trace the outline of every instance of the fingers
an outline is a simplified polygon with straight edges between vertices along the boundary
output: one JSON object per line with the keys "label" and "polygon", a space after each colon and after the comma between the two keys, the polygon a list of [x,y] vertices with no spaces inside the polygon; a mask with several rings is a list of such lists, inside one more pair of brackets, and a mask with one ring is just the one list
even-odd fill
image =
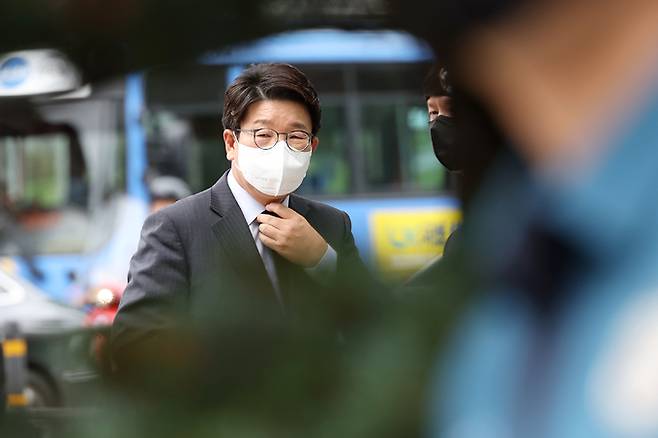
{"label": "fingers", "polygon": [[261,232],[261,233],[258,234],[258,237],[264,245],[271,249],[276,251],[278,247],[276,240],[272,238]]}
{"label": "fingers", "polygon": [[258,215],[257,219],[260,223],[258,237],[265,246],[292,262],[306,267],[315,266],[325,253],[328,245],[324,239],[304,218],[288,208],[279,204],[268,204],[267,209],[282,217],[275,217],[265,214]]}
{"label": "fingers", "polygon": [[280,229],[283,225],[284,223],[283,219],[273,216],[265,214],[259,214],[256,218],[257,221],[261,224],[268,224]]}
{"label": "fingers", "polygon": [[259,230],[259,234],[262,234],[274,240],[281,240],[281,238],[283,234],[283,232],[277,228],[269,224],[260,224],[258,228]]}
{"label": "fingers", "polygon": [[279,203],[270,203],[265,206],[266,210],[273,212],[280,216],[281,218],[286,219],[294,217],[298,214],[295,211]]}

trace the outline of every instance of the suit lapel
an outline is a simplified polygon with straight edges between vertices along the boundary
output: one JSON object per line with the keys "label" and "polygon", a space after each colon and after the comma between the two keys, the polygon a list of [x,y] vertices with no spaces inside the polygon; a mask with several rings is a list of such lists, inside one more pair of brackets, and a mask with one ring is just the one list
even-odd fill
{"label": "suit lapel", "polygon": [[212,226],[212,230],[218,241],[218,245],[223,252],[222,260],[228,260],[246,290],[256,292],[261,292],[275,299],[274,290],[243,214],[228,186],[227,177],[227,171],[211,189],[211,210],[219,216],[217,220]]}

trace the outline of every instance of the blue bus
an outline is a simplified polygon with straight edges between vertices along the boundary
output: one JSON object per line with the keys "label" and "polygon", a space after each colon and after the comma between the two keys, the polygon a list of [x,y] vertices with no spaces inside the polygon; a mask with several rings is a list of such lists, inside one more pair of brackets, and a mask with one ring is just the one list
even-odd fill
{"label": "blue bus", "polygon": [[[229,167],[221,137],[222,98],[227,84],[248,64],[258,62],[289,62],[303,69],[319,92],[323,114],[320,141],[306,179],[297,193],[328,203],[349,212],[357,245],[372,269],[385,277],[399,281],[440,255],[447,236],[460,220],[459,207],[450,189],[452,181],[432,155],[421,83],[434,58],[427,45],[407,34],[390,31],[344,31],[323,29],[288,32],[205,55],[189,65],[163,66],[101,84],[84,85],[64,58],[51,51],[16,52],[0,57],[0,102],[11,100],[11,114],[0,114],[0,269],[16,271],[61,301],[74,302],[92,288],[123,288],[130,257],[136,248],[141,225],[148,212],[148,181],[159,175],[177,176],[187,182],[193,192],[208,188]],[[38,78],[44,72],[60,72],[59,83]],[[38,57],[49,58],[54,67],[38,67],[46,61]]]}

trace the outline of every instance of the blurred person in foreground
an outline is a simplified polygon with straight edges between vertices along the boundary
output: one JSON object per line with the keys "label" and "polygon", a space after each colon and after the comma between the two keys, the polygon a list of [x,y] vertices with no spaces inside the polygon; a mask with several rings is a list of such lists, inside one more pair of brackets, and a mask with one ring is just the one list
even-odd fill
{"label": "blurred person in foreground", "polygon": [[473,29],[461,39],[456,64],[468,90],[481,98],[513,148],[494,166],[476,197],[463,226],[463,245],[485,280],[477,292],[477,299],[454,329],[452,338],[438,359],[429,430],[430,436],[460,438],[485,437],[658,437],[658,271],[654,268],[658,255],[658,65],[658,3],[640,0],[624,1],[531,2],[498,19]]}
{"label": "blurred person in foreground", "polygon": [[[209,189],[184,199],[149,216],[144,225],[138,250],[131,261],[128,285],[123,295],[112,333],[113,358],[120,374],[153,361],[172,368],[189,361],[208,359],[214,353],[222,355],[222,362],[207,361],[211,365],[234,369],[223,363],[234,359],[233,368],[266,371],[257,358],[238,358],[245,351],[254,351],[255,343],[244,349],[243,342],[251,336],[264,336],[262,351],[275,347],[275,333],[285,330],[285,323],[314,312],[322,316],[321,300],[329,294],[342,293],[341,280],[355,284],[367,272],[356,249],[347,213],[293,194],[303,181],[314,150],[318,147],[321,109],[316,91],[301,70],[286,64],[257,64],[245,69],[225,91],[223,119],[223,140],[231,168]],[[233,339],[236,350],[230,359],[224,356],[231,348],[224,344],[221,352],[212,352],[212,346],[219,346],[222,339]],[[202,379],[208,376],[194,375],[189,379]],[[214,376],[222,375],[215,367]]]}

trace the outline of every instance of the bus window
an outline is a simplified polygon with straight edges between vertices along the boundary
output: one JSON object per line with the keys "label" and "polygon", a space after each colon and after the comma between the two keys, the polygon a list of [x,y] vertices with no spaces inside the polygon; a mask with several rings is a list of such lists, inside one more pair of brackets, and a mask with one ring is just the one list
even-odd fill
{"label": "bus window", "polygon": [[367,190],[371,192],[396,192],[409,194],[436,191],[444,186],[445,172],[436,162],[429,143],[426,111],[423,106],[410,100],[396,100],[391,98],[365,102],[362,108],[362,127],[359,140],[366,156],[365,165]]}
{"label": "bus window", "polygon": [[18,105],[14,108],[15,114],[4,116],[0,128],[0,198],[4,212],[3,225],[0,231],[0,255],[25,252],[35,254],[75,253],[89,251],[99,247],[111,234],[112,207],[106,203],[114,193],[124,189],[123,143],[120,139],[119,101],[69,100],[43,99],[31,109]]}
{"label": "bus window", "polygon": [[322,127],[319,134],[320,142],[313,156],[307,175],[298,191],[301,194],[317,194],[331,196],[348,194],[350,190],[350,174],[349,155],[347,149],[349,144],[344,122],[344,109],[342,105],[334,103],[322,103]]}
{"label": "bus window", "polygon": [[[83,181],[73,181],[73,177],[69,178],[72,154],[69,152],[74,141],[64,133],[53,133],[14,137],[3,137],[0,149],[0,154],[3,158],[2,162],[6,163],[5,195],[7,200],[12,200],[12,205],[26,209],[36,209],[51,210],[69,202],[84,206],[86,200],[83,193],[87,184]],[[76,174],[76,179],[82,176]],[[71,189],[69,194],[69,185]]]}
{"label": "bus window", "polygon": [[429,67],[424,63],[411,64],[361,65],[304,65],[300,66],[317,88],[322,106],[322,127],[319,134],[320,144],[315,154],[306,179],[300,188],[299,193],[312,196],[356,195],[361,197],[379,193],[406,196],[436,193],[446,189],[446,172],[434,159],[430,141],[425,104],[420,89],[424,72]]}
{"label": "bus window", "polygon": [[186,181],[194,193],[212,185],[229,166],[221,137],[223,129],[221,123],[222,101],[225,85],[225,68],[194,65],[173,70],[155,69],[146,75],[145,88],[146,108],[145,127],[147,139],[149,175],[169,175],[179,177]]}

